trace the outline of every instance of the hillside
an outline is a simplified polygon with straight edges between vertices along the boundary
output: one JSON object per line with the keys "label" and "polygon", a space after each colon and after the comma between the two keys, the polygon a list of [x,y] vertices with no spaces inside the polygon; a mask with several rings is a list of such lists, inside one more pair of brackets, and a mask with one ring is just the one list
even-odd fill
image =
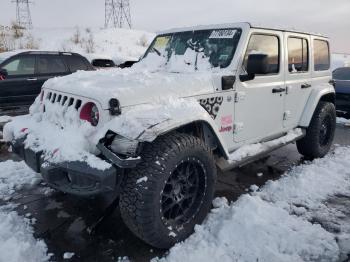
{"label": "hillside", "polygon": [[112,58],[117,64],[129,60],[138,60],[144,53],[148,45],[154,38],[155,34],[143,31],[123,29],[115,29],[77,28],[37,28],[30,30],[24,30],[19,33],[15,34],[14,30],[5,32],[0,32],[0,44],[5,50],[22,49],[37,49],[49,51],[68,51],[80,53],[90,58],[98,56]]}

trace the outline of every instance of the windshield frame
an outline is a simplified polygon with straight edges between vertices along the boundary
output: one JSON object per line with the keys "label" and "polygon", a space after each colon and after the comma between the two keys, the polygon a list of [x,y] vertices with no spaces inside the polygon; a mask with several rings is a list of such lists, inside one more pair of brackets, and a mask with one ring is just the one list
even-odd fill
{"label": "windshield frame", "polygon": [[[224,28],[206,28],[195,30],[189,30],[177,31],[169,33],[164,33],[156,35],[155,37],[147,49],[145,53],[141,58],[140,61],[141,61],[146,58],[149,53],[151,53],[155,43],[159,37],[164,37],[168,36],[172,37],[177,34],[181,34],[191,32],[193,33],[198,32],[212,31],[219,30],[235,30],[237,31],[233,39],[232,40],[234,48],[233,47],[232,52],[226,64],[226,66],[222,67],[221,66],[215,67],[212,68],[222,69],[229,68],[232,64],[234,58],[238,47],[241,40],[243,29],[239,27],[226,27]],[[234,41],[236,41],[236,43],[234,46]]]}

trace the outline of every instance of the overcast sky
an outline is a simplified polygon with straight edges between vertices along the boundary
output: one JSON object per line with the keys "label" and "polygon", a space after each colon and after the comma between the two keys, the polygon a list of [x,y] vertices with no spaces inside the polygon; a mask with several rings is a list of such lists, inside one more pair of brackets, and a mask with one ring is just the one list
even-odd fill
{"label": "overcast sky", "polygon": [[[331,37],[333,51],[350,53],[350,0],[191,0],[131,0],[132,21],[134,29],[141,29],[149,31],[156,31],[169,28],[183,26],[214,23],[247,21],[257,24],[272,25],[322,33]],[[35,27],[70,27],[74,26],[95,27],[102,27],[104,23],[104,0],[33,0],[36,2],[31,7],[32,19]],[[7,25],[15,19],[15,5],[9,0],[0,0],[0,25]]]}

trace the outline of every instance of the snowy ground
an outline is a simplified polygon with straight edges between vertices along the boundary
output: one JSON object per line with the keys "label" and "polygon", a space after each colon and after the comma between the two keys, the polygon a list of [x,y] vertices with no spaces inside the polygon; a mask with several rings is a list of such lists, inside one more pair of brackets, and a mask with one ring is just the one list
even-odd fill
{"label": "snowy ground", "polygon": [[350,119],[342,118],[343,117],[339,117],[338,116],[337,121],[338,124],[350,127]]}
{"label": "snowy ground", "polygon": [[[214,200],[215,207],[204,224],[196,227],[196,232],[187,240],[171,249],[169,255],[160,261],[205,261],[208,257],[213,261],[312,261],[344,261],[350,253],[350,230],[349,219],[345,219],[344,215],[340,212],[336,213],[327,206],[327,200],[340,195],[350,196],[350,147],[340,147],[324,159],[305,164],[294,168],[281,179],[269,183],[260,189],[252,186],[253,192],[240,197],[238,201],[230,204],[223,198]],[[319,217],[329,217],[332,214],[337,220],[337,226],[343,229],[336,233],[330,232],[314,221]]]}
{"label": "snowy ground", "polygon": [[[232,171],[245,174],[241,179],[248,176],[253,177],[249,192],[238,194],[238,200],[230,195],[236,189],[229,174],[225,174],[218,179],[225,180],[230,184],[225,194],[218,192],[219,197],[214,202],[214,208],[204,224],[196,227],[196,232],[186,241],[177,245],[166,254],[151,249],[131,235],[129,231],[123,228],[116,216],[107,221],[102,235],[94,236],[95,242],[87,242],[91,237],[82,238],[84,229],[88,223],[86,214],[99,207],[94,204],[86,207],[86,213],[72,215],[92,200],[80,201],[73,206],[74,198],[61,194],[46,195],[47,188],[40,184],[38,177],[23,164],[10,161],[0,162],[0,247],[0,261],[42,261],[49,260],[48,252],[55,253],[53,261],[61,260],[74,254],[73,258],[84,260],[109,261],[118,261],[118,256],[112,259],[107,255],[115,252],[120,256],[120,261],[125,261],[125,254],[132,259],[137,252],[140,261],[157,256],[163,261],[306,261],[347,261],[347,257],[350,252],[350,147],[344,145],[350,143],[348,127],[340,127],[343,141],[338,137],[336,142],[345,141],[342,146],[336,147],[335,151],[324,159],[296,165],[291,169],[282,165],[293,165],[291,154],[295,156],[296,163],[300,163],[294,145],[287,146],[281,151],[277,151],[269,163],[264,162],[248,165],[246,169]],[[47,234],[40,233],[50,231],[41,227],[47,222],[50,228],[58,229]],[[281,177],[275,174],[279,168],[288,171]],[[92,250],[85,256],[81,256],[87,248]],[[77,241],[84,243],[77,249]],[[290,160],[283,160],[283,155],[287,156]],[[265,180],[271,180],[263,186]],[[43,207],[37,204],[43,202]],[[99,247],[105,245],[101,251]],[[61,254],[57,249],[63,250]],[[231,200],[226,200],[223,195]]]}
{"label": "snowy ground", "polygon": [[[33,231],[32,225],[36,221],[25,217],[20,216],[13,210],[15,206],[11,204],[8,204],[0,207],[0,262],[16,262],[21,261],[34,262],[47,261],[49,257],[46,244],[41,240],[36,240],[33,236],[34,229]],[[36,174],[32,171],[22,162],[13,162],[13,161],[0,162],[0,200],[8,201],[15,192],[25,186],[35,186],[40,180]]]}

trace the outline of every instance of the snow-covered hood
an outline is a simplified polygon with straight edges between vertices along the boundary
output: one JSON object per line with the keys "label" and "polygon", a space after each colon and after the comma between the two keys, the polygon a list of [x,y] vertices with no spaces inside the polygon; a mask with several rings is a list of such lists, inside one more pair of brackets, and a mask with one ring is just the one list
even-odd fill
{"label": "snow-covered hood", "polygon": [[63,77],[58,77],[48,80],[44,85],[44,89],[49,89],[91,99],[99,102],[103,109],[108,109],[108,103],[111,98],[117,98],[120,102],[122,107],[157,101],[159,98],[163,99],[166,97],[173,97],[173,98],[194,96],[212,93],[214,90],[212,74],[210,72],[180,73],[156,72],[152,72],[145,70],[136,70],[132,69],[116,69],[105,71],[98,71],[88,72],[80,71],[74,74]]}

